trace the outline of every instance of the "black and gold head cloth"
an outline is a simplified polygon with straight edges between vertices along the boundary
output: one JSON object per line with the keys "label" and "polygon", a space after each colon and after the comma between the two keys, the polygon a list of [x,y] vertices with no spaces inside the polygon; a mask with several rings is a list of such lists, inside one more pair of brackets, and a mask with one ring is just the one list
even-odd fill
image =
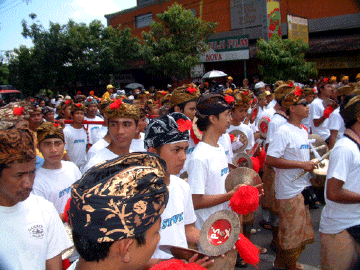
{"label": "black and gold head cloth", "polygon": [[114,99],[116,100],[112,100],[111,105],[107,106],[106,111],[105,110],[108,119],[113,118],[111,117],[127,118],[131,118],[137,121],[140,119],[140,111],[138,106],[136,105],[126,103],[121,99]]}
{"label": "black and gold head cloth", "polygon": [[234,102],[234,98],[226,100],[226,97],[222,94],[221,94],[214,92],[211,92],[204,94],[197,100],[196,109],[196,115],[197,117],[201,117],[213,115],[216,115],[225,111],[232,108]]}
{"label": "black and gold head cloth", "polygon": [[144,144],[146,149],[148,149],[151,147],[157,148],[165,144],[188,141],[190,137],[190,130],[192,126],[192,122],[183,114],[178,112],[174,112],[167,115],[153,119],[147,126],[145,132]]}
{"label": "black and gold head cloth", "polygon": [[30,161],[36,158],[36,155],[34,141],[34,137],[32,133],[29,129],[23,129],[11,128],[13,129],[4,130],[0,131],[0,164],[4,164],[15,163],[22,161]]}
{"label": "black and gold head cloth", "polygon": [[64,140],[64,135],[62,127],[58,124],[54,124],[50,122],[43,122],[39,127],[37,130],[37,140],[38,144],[45,139],[56,138],[61,139],[63,142]]}
{"label": "black and gold head cloth", "polygon": [[70,222],[73,230],[77,232],[86,238],[91,241],[100,243],[105,242],[113,242],[121,239],[134,237],[136,235],[143,233],[155,223],[164,210],[168,201],[169,193],[163,178],[166,174],[166,163],[158,155],[151,153],[135,153],[126,154],[112,160],[101,163],[93,167],[86,172],[81,179],[72,185],[72,191],[69,215]]}
{"label": "black and gold head cloth", "polygon": [[199,97],[200,95],[200,91],[198,87],[194,84],[193,83],[191,84],[185,84],[173,90],[171,97],[171,102],[173,106],[192,101],[196,101]]}
{"label": "black and gold head cloth", "polygon": [[345,125],[346,125],[357,119],[359,116],[360,118],[360,95],[352,95],[348,97],[341,106],[340,109],[340,114],[342,117],[344,121]]}

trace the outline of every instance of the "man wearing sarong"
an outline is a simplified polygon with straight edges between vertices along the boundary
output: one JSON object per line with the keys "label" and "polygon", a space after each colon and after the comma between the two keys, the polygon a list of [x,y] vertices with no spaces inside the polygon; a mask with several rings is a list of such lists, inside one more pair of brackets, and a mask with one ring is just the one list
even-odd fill
{"label": "man wearing sarong", "polygon": [[278,234],[279,242],[279,246],[274,264],[275,267],[284,267],[291,270],[302,269],[303,265],[296,263],[301,253],[305,248],[305,245],[314,241],[314,235],[308,206],[304,206],[304,199],[302,193],[303,189],[310,185],[310,175],[307,173],[298,178],[296,177],[304,171],[310,172],[316,167],[316,163],[310,161],[310,157],[307,131],[301,125],[301,120],[309,115],[309,107],[300,88],[296,88],[286,95],[282,101],[282,105],[286,110],[289,119],[287,123],[283,124],[275,134],[269,145],[266,160],[267,165],[275,167],[275,194],[277,206],[279,214],[279,230]]}

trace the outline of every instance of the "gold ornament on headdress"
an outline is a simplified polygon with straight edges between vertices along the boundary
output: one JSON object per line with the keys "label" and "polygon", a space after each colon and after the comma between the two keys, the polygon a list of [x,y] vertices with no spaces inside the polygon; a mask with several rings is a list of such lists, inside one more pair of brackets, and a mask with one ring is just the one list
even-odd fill
{"label": "gold ornament on headdress", "polygon": [[200,91],[198,87],[194,84],[185,84],[173,90],[171,98],[171,102],[173,106],[174,106],[187,102],[191,101],[195,101],[199,98],[200,94]]}
{"label": "gold ornament on headdress", "polygon": [[294,89],[284,97],[281,104],[285,109],[289,109],[291,105],[293,105],[297,103],[297,102],[303,98],[304,98],[304,94],[302,89],[300,87],[296,87],[298,88]]}
{"label": "gold ornament on headdress", "polygon": [[113,118],[111,117],[127,118],[131,118],[137,121],[140,119],[140,110],[138,106],[126,103],[121,100],[123,99],[116,99],[118,100],[113,100],[111,104],[106,108],[106,115],[108,119]]}

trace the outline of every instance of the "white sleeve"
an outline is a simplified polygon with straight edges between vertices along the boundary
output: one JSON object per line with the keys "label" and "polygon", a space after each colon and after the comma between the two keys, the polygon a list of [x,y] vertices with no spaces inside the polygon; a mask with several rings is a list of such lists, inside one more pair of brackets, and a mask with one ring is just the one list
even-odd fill
{"label": "white sleeve", "polygon": [[336,113],[331,113],[329,119],[329,130],[337,130],[339,131],[342,126],[342,118],[340,114]]}
{"label": "white sleeve", "polygon": [[277,158],[279,158],[283,156],[288,143],[285,138],[284,134],[283,134],[278,131],[274,134],[274,135],[272,139],[270,141],[268,148],[267,155]]}
{"label": "white sleeve", "polygon": [[62,222],[54,206],[51,203],[51,208],[49,211],[49,217],[47,227],[47,253],[46,260],[53,258],[61,253],[65,250],[73,246],[71,241],[65,230]]}
{"label": "white sleeve", "polygon": [[349,173],[349,169],[351,165],[353,162],[353,156],[351,152],[351,150],[346,147],[344,147],[338,146],[340,147],[335,147],[332,151],[330,155],[329,161],[329,165],[327,175],[327,179],[334,178],[335,178],[344,182],[346,182],[347,177]]}
{"label": "white sleeve", "polygon": [[31,193],[32,193],[41,197],[47,200],[49,199],[45,197],[46,193],[47,192],[45,192],[43,187],[39,184],[39,180],[40,181],[42,180],[38,178],[35,178],[32,191]]}
{"label": "white sleeve", "polygon": [[64,147],[67,152],[69,148],[69,140],[70,142],[69,138],[69,134],[65,128],[63,132],[64,133],[65,145],[65,147]]}
{"label": "white sleeve", "polygon": [[317,102],[316,105],[315,103],[312,109],[312,120],[320,119],[323,115],[323,111],[324,111]]}
{"label": "white sleeve", "polygon": [[186,190],[184,190],[184,210],[185,208],[184,219],[185,225],[191,224],[195,222],[196,221],[196,217],[194,209],[194,207],[189,185],[188,187],[187,185]]}
{"label": "white sleeve", "polygon": [[188,184],[190,185],[190,189],[192,194],[205,194],[205,189],[208,172],[208,168],[204,162],[198,159],[190,159],[189,163],[188,164]]}

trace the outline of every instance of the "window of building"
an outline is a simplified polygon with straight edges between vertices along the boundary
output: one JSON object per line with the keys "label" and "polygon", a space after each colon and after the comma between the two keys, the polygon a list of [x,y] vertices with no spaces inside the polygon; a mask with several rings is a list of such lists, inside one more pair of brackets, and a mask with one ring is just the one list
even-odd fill
{"label": "window of building", "polygon": [[152,23],[153,19],[152,13],[149,13],[141,15],[135,17],[135,26],[136,28],[140,28],[148,26]]}

